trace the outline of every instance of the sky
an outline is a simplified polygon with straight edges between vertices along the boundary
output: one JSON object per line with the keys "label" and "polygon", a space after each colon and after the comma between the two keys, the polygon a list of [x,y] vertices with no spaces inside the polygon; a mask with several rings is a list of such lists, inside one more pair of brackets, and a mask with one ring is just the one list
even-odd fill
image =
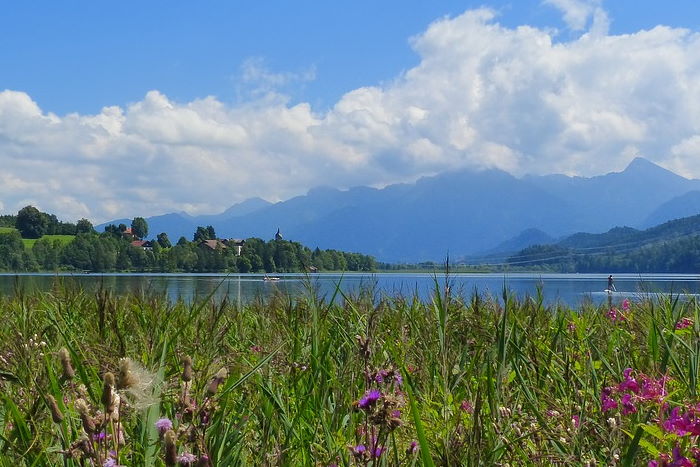
{"label": "sky", "polygon": [[700,4],[695,0],[485,0],[481,1],[357,0],[350,2],[311,0],[95,2],[86,0],[7,2],[0,5],[0,214],[10,214],[29,204],[71,222],[84,217],[94,222],[183,211],[193,214],[214,214],[256,195],[273,202],[303,194],[318,185],[346,188],[359,185],[380,187],[456,169],[501,169],[515,175],[559,173],[590,176],[621,170],[639,155],[686,177],[700,178]]}

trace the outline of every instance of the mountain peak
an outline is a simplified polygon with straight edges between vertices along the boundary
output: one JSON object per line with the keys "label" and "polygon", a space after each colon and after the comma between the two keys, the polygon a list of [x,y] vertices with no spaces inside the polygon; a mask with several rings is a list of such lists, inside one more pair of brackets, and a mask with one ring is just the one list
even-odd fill
{"label": "mountain peak", "polygon": [[662,171],[660,172],[673,173],[666,169],[647,159],[638,156],[633,159],[628,165],[623,172],[627,173],[630,172],[640,173],[657,172]]}

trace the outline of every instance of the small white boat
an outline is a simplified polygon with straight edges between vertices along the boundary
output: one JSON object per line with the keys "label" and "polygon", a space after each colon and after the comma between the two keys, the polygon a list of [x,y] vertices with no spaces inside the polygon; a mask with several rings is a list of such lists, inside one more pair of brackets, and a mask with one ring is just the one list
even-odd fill
{"label": "small white boat", "polygon": [[279,281],[280,279],[279,277],[269,276],[267,274],[263,277],[263,281],[270,282]]}

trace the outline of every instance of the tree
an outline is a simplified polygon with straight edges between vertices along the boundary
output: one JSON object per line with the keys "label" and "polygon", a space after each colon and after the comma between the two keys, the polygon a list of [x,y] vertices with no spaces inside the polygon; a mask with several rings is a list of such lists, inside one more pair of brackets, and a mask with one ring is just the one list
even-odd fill
{"label": "tree", "polygon": [[167,233],[163,232],[157,235],[157,243],[163,248],[170,248],[172,245],[168,237]]}
{"label": "tree", "polygon": [[144,218],[140,217],[135,217],[131,223],[131,227],[133,235],[139,238],[144,239],[148,234],[148,226],[147,222]]}
{"label": "tree", "polygon": [[197,243],[207,240],[216,238],[210,236],[210,232],[208,229],[208,227],[198,226],[196,231],[193,237],[193,241]]}
{"label": "tree", "polygon": [[32,206],[26,206],[19,211],[17,215],[15,227],[20,233],[23,238],[39,238],[45,234],[47,230],[49,221],[48,216]]}
{"label": "tree", "polygon": [[92,223],[88,220],[84,218],[83,218],[78,221],[76,225],[76,229],[75,233],[77,234],[82,233],[93,233],[94,229]]}

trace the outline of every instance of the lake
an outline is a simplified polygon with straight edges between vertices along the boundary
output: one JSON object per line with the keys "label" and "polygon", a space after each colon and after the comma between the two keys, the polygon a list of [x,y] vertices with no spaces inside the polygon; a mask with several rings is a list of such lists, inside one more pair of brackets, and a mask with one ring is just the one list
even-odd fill
{"label": "lake", "polygon": [[[344,293],[355,293],[365,287],[373,287],[376,294],[411,296],[415,294],[424,299],[429,297],[435,286],[435,277],[442,288],[445,283],[445,274],[419,273],[378,273],[372,274],[350,273],[342,274],[320,273],[307,276],[299,274],[274,274],[280,280],[272,282],[263,281],[263,274],[69,274],[20,274],[2,273],[0,277],[0,294],[11,295],[17,290],[34,291],[49,291],[58,280],[79,286],[87,290],[95,290],[101,287],[109,288],[118,294],[141,290],[165,295],[174,300],[181,298],[187,301],[212,295],[219,300],[228,295],[230,300],[244,303],[258,297],[267,297],[277,292],[298,295],[307,291],[310,284],[321,295],[330,298],[338,285]],[[607,274],[470,273],[466,274],[451,274],[448,278],[452,291],[469,297],[473,291],[501,298],[504,285],[519,298],[535,294],[540,284],[547,304],[559,303],[575,307],[586,301],[601,303],[609,298],[604,290],[607,286]],[[700,295],[700,276],[684,274],[615,274],[616,292],[612,297],[617,301],[627,298],[634,299],[666,293],[683,294],[684,298]]]}

